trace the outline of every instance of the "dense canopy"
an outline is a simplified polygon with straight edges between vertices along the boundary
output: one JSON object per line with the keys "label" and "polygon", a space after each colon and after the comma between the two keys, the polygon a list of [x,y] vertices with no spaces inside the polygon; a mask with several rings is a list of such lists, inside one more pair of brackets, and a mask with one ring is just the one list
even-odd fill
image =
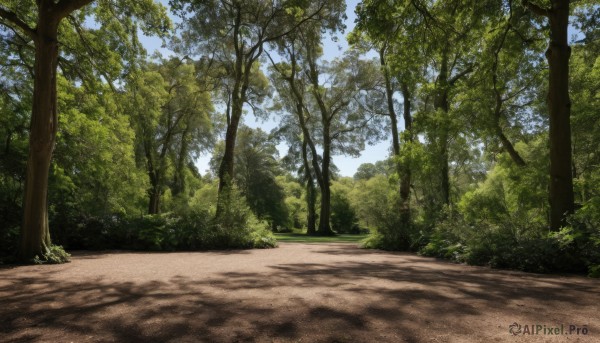
{"label": "dense canopy", "polygon": [[[365,248],[408,250],[469,263],[534,271],[572,271],[600,275],[600,24],[600,4],[594,0],[490,0],[480,1],[418,0],[308,1],[296,0],[172,1],[54,0],[22,1],[0,0],[0,253],[27,262],[62,262],[69,256],[61,249],[94,249],[189,250],[223,248],[275,247],[273,232],[292,231],[316,235],[369,232]],[[360,157],[367,144],[387,149],[389,158],[358,166],[354,175],[335,166],[338,156]],[[139,35],[159,37],[166,48],[149,56]],[[340,56],[331,56],[324,45],[332,39],[349,43]],[[198,158],[212,156],[209,168],[203,171]],[[345,19],[354,12],[354,22]]]}

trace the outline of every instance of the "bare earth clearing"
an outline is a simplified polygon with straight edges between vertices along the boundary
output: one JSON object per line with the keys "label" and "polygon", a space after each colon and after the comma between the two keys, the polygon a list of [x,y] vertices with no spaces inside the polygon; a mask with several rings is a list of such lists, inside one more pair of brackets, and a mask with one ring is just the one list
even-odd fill
{"label": "bare earth clearing", "polygon": [[[0,269],[0,342],[6,342],[263,342],[596,342],[600,342],[600,281],[581,277],[547,276],[458,265],[408,254],[362,250],[351,244],[305,244],[283,243],[278,249],[239,251],[183,253],[134,253],[130,252],[76,253],[71,264],[48,266],[24,266]],[[511,336],[508,326],[514,322],[521,324],[560,325],[587,325],[588,334],[555,336],[539,335]]]}

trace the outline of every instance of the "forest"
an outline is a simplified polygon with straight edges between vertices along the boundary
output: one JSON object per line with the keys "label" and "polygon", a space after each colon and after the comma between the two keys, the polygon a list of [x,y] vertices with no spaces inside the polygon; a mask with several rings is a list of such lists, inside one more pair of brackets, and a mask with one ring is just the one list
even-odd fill
{"label": "forest", "polygon": [[[600,3],[596,0],[364,0],[355,5],[342,0],[118,0],[0,0],[0,262],[65,263],[71,250],[104,250],[183,251],[277,247],[276,232],[294,232],[308,235],[367,234],[363,248],[414,252],[457,262],[533,272],[574,272],[600,278]],[[340,175],[335,156],[360,156],[367,146],[389,140],[388,159],[360,165],[352,177]],[[330,37],[347,41],[348,47],[339,58],[327,59],[324,46]],[[141,37],[157,36],[172,54],[148,53]],[[253,119],[277,124],[271,129],[248,126]],[[350,31],[345,24],[348,9],[357,16]],[[196,163],[201,156],[211,156],[206,172]]]}

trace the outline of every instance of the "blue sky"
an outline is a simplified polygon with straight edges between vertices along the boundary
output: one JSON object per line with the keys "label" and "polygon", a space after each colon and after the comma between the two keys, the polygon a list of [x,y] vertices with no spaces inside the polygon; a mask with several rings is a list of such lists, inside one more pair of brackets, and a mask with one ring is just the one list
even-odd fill
{"label": "blue sky", "polygon": [[[360,164],[365,163],[371,163],[388,158],[391,142],[391,138],[372,146],[366,146],[360,157],[356,158],[337,155],[333,156],[333,163],[339,168],[341,176],[353,176]],[[335,42],[329,37],[323,42],[324,46],[324,59],[329,60],[342,56],[344,52],[348,47],[345,36],[349,32],[353,29],[356,16],[354,12],[358,0],[349,0],[347,3],[347,8],[346,12],[347,18],[345,23],[347,28],[344,34],[337,34],[337,42]],[[278,123],[276,117],[266,121],[257,119],[250,113],[244,117],[244,123],[248,126],[255,128],[259,127],[267,132],[276,127]],[[144,45],[150,54],[158,50],[164,55],[168,55],[172,53],[167,49],[161,48],[162,43],[159,38],[149,37],[142,37],[141,41]],[[196,162],[197,167],[203,175],[208,168],[208,163],[211,157],[209,153],[200,157]],[[287,146],[282,142],[278,147],[281,157],[287,152]],[[168,7],[168,0],[160,0],[161,3]]]}

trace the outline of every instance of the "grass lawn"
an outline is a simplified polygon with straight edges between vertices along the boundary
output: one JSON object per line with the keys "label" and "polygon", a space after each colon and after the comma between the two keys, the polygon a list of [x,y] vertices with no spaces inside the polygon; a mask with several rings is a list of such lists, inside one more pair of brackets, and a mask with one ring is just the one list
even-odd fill
{"label": "grass lawn", "polygon": [[358,243],[369,235],[340,234],[335,236],[309,236],[305,234],[297,233],[274,233],[275,236],[279,242],[286,242],[309,243],[334,243],[338,242],[343,243]]}

